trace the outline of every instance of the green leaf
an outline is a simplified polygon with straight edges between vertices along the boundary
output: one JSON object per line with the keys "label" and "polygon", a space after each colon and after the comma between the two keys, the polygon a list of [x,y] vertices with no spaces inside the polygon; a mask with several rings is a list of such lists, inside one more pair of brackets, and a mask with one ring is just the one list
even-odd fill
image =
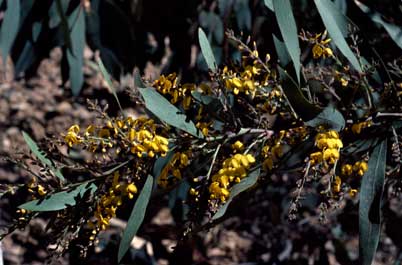
{"label": "green leaf", "polygon": [[362,180],[359,199],[360,200],[359,211],[359,247],[361,264],[366,265],[371,265],[379,242],[381,226],[381,201],[383,193],[386,163],[387,149],[387,141],[386,139],[374,148],[372,153],[368,162],[368,170],[364,175]]}
{"label": "green leaf", "polygon": [[224,216],[225,212],[226,212],[229,205],[236,196],[250,188],[255,185],[260,175],[260,168],[258,168],[250,173],[248,176],[241,180],[241,182],[233,186],[230,192],[230,195],[226,203],[219,208],[219,209],[212,218],[214,220],[218,219]]}
{"label": "green leaf", "polygon": [[377,138],[371,138],[367,139],[360,139],[355,141],[342,149],[342,153],[347,154],[360,155],[362,155],[358,153],[366,153],[369,149],[378,144],[379,139]]}
{"label": "green leaf", "polygon": [[47,165],[54,174],[64,183],[65,179],[62,174],[60,170],[60,169],[55,168],[54,163],[44,155],[43,151],[40,150],[38,146],[35,142],[28,134],[23,131],[22,133],[25,141],[32,152],[43,164]]}
{"label": "green leaf", "polygon": [[279,62],[282,67],[285,67],[291,60],[290,56],[283,42],[278,39],[274,34],[272,34],[273,38],[274,44],[279,61]]}
{"label": "green leaf", "polygon": [[292,8],[289,0],[273,0],[273,5],[275,12],[275,14],[279,27],[281,33],[284,41],[284,43],[293,62],[298,82],[300,82],[300,66],[301,68],[300,59],[300,50],[298,37],[298,33],[296,23],[293,15]]}
{"label": "green leaf", "polygon": [[203,138],[202,134],[196,127],[192,121],[187,119],[186,115],[173,105],[166,99],[152,88],[139,88],[139,91],[144,99],[146,107],[148,110],[161,120],[169,124],[170,125],[187,132],[194,136],[199,138]]}
{"label": "green leaf", "polygon": [[77,196],[82,197],[86,192],[90,192],[92,195],[97,189],[96,185],[88,183],[84,183],[73,189],[69,191],[65,191],[59,192],[49,195],[42,199],[31,201],[18,206],[20,209],[24,209],[32,211],[55,211],[64,209],[68,206],[72,206],[76,205],[76,200]]}
{"label": "green leaf", "polygon": [[[67,26],[67,31],[69,34],[68,25],[67,19],[65,15],[65,14],[67,10],[69,3],[70,0],[55,0],[57,1],[53,1],[51,6],[50,6],[48,14],[49,18],[49,24],[48,22],[49,28],[53,29],[58,26],[63,19],[63,25]],[[59,11],[58,7],[60,7],[61,12]]]}
{"label": "green leaf", "polygon": [[18,33],[20,20],[20,13],[21,11],[20,0],[7,0],[7,8],[5,11],[2,24],[1,23],[0,36],[0,47],[2,54],[3,64],[6,65],[7,58],[13,45],[15,39]]}
{"label": "green leaf", "polygon": [[280,79],[282,80],[282,88],[290,104],[298,116],[300,116],[304,120],[309,120],[314,118],[318,113],[322,111],[319,107],[307,100],[297,83],[292,79],[288,73],[284,71],[281,67],[278,66],[278,71],[280,75]]}
{"label": "green leaf", "polygon": [[121,112],[123,113],[123,109],[122,108],[119,100],[115,89],[111,80],[110,76],[105,67],[101,59],[99,58],[97,58],[97,62],[100,70],[110,89],[117,102]]}
{"label": "green leaf", "polygon": [[326,2],[326,4],[328,7],[328,9],[332,10],[332,14],[334,19],[340,30],[345,38],[348,36],[348,27],[349,21],[351,24],[351,22],[348,17],[347,18],[343,12],[342,14],[342,10],[340,10],[338,5],[335,3],[331,1]]}
{"label": "green leaf", "polygon": [[343,35],[343,25],[339,25],[339,18],[338,14],[339,10],[334,7],[333,3],[328,0],[314,0],[320,15],[327,30],[330,36],[335,44],[342,53],[349,61],[354,68],[359,71],[362,72],[359,62],[355,55],[350,48],[347,43]]}
{"label": "green leaf", "polygon": [[402,48],[402,28],[396,25],[388,23],[382,19],[383,15],[378,12],[374,10],[372,10],[361,2],[357,0],[354,0],[355,4],[365,13],[370,17],[372,21],[379,24],[387,31],[389,35],[397,45],[401,48]]}
{"label": "green leaf", "polygon": [[[65,0],[62,3],[62,0],[55,0],[56,4],[56,10],[61,22],[61,28],[64,38],[65,45],[69,51],[72,51],[72,42],[70,34],[71,23],[69,18],[68,20],[65,13],[66,13],[68,6],[68,4],[70,4],[65,2],[67,1],[69,2],[69,0]],[[80,9],[81,5],[79,5],[76,9]]]}
{"label": "green leaf", "polygon": [[68,22],[69,26],[71,29],[70,37],[71,39],[71,49],[67,49],[67,59],[69,66],[69,77],[71,85],[72,93],[76,96],[79,94],[84,82],[83,75],[83,56],[85,44],[85,14],[80,4],[70,16]]}
{"label": "green leaf", "polygon": [[270,10],[274,12],[273,0],[264,0],[265,7],[266,5]]}
{"label": "green leaf", "polygon": [[125,254],[129,248],[132,240],[136,234],[139,228],[143,221],[145,214],[146,209],[152,192],[153,182],[153,177],[149,174],[141,192],[136,202],[128,220],[126,228],[123,233],[118,252],[118,262],[120,263]]}
{"label": "green leaf", "polygon": [[345,120],[343,116],[336,108],[332,106],[328,106],[320,113],[313,119],[306,122],[305,122],[308,126],[312,127],[316,127],[320,125],[325,125],[328,129],[332,129],[338,131],[338,132],[342,130],[345,126]]}
{"label": "green leaf", "polygon": [[136,70],[134,74],[134,83],[136,87],[141,88],[146,88],[146,86],[143,82],[139,72],[139,70]]}
{"label": "green leaf", "polygon": [[205,60],[209,69],[213,71],[216,71],[216,61],[214,56],[209,42],[207,37],[204,32],[201,28],[199,28],[198,33],[199,40],[199,44],[201,48],[202,53]]}

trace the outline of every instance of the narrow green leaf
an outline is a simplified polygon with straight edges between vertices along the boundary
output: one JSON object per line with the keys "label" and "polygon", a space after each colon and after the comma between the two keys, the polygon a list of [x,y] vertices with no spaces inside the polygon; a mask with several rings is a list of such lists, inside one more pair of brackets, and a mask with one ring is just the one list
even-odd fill
{"label": "narrow green leaf", "polygon": [[149,174],[141,192],[136,202],[128,220],[126,228],[123,233],[118,252],[118,262],[120,263],[125,254],[129,248],[132,240],[136,234],[139,228],[143,221],[148,203],[152,192],[153,182],[153,177]]}
{"label": "narrow green leaf", "polygon": [[373,149],[368,164],[368,170],[364,175],[362,180],[359,199],[360,199],[359,212],[359,245],[361,264],[366,265],[371,265],[379,242],[381,226],[381,201],[383,193],[386,163],[387,149],[387,140],[385,139]]}
{"label": "narrow green leaf", "polygon": [[49,22],[48,25],[50,26],[48,27],[52,29],[56,27],[63,21],[63,23],[62,27],[66,27],[62,29],[64,34],[67,33],[69,37],[69,32],[67,19],[65,15],[66,12],[69,4],[70,0],[57,0],[52,2],[52,4],[49,9],[48,16],[49,14]]}
{"label": "narrow green leaf", "polygon": [[7,8],[4,15],[3,20],[0,31],[0,47],[2,54],[3,64],[6,65],[7,58],[10,52],[13,45],[15,39],[18,33],[20,20],[20,13],[21,11],[20,0],[7,0]]}
{"label": "narrow green leaf", "polygon": [[285,67],[291,60],[290,56],[286,48],[285,44],[281,41],[273,34],[272,33],[274,44],[279,61],[280,65],[283,67]]}
{"label": "narrow green leaf", "polygon": [[72,206],[76,205],[76,200],[77,196],[83,197],[88,190],[92,195],[97,189],[96,185],[88,183],[84,183],[72,190],[59,192],[49,195],[42,199],[38,200],[31,201],[18,206],[20,209],[24,209],[32,211],[55,211],[64,209],[68,206]]}
{"label": "narrow green leaf", "polygon": [[273,0],[264,0],[264,4],[272,11],[274,12]]}
{"label": "narrow green leaf", "polygon": [[202,134],[196,127],[192,121],[187,119],[186,115],[183,113],[160,94],[152,88],[139,88],[139,91],[144,99],[146,107],[148,110],[161,120],[169,124],[170,125],[187,132],[196,137],[201,138],[203,137]]}
{"label": "narrow green leaf", "polygon": [[14,72],[17,77],[18,76],[29,68],[33,63],[36,58],[36,56],[32,43],[28,40],[25,44],[24,48],[19,56],[17,62],[16,60],[15,65]]}
{"label": "narrow green leaf", "polygon": [[43,164],[47,165],[56,176],[64,183],[65,179],[62,174],[60,170],[60,169],[55,168],[54,163],[44,155],[43,151],[40,150],[38,146],[35,142],[28,134],[23,131],[22,133],[25,141],[32,152]]}
{"label": "narrow green leaf", "polygon": [[140,74],[139,70],[136,70],[134,74],[134,83],[136,87],[141,88],[146,88],[146,86],[143,82],[141,77]]}
{"label": "narrow green leaf", "polygon": [[[68,3],[66,3],[66,1],[59,0],[55,0],[56,4],[56,10],[59,17],[60,17],[61,27],[62,33],[63,31],[65,45],[69,51],[73,50],[71,37],[70,34],[70,28],[72,28],[71,21],[66,17],[65,12],[67,11]],[[76,10],[81,8],[80,4],[76,9]]]}
{"label": "narrow green leaf", "polygon": [[374,10],[372,10],[361,2],[357,0],[354,0],[355,4],[365,13],[370,17],[372,21],[379,24],[387,31],[389,35],[397,45],[401,48],[402,48],[402,28],[394,24],[387,23],[387,22],[382,19],[383,15],[378,12]]}
{"label": "narrow green leaf", "polygon": [[67,59],[69,66],[69,77],[72,91],[73,95],[77,96],[80,92],[84,81],[83,76],[83,56],[85,45],[85,14],[83,9],[81,5],[79,5],[70,16],[68,20],[69,27],[71,28],[71,33],[69,34],[71,42],[71,49],[67,49]]}
{"label": "narrow green leaf", "polygon": [[230,203],[231,203],[233,199],[241,193],[247,190],[256,184],[260,175],[260,168],[258,168],[250,173],[250,174],[239,183],[234,185],[230,191],[230,195],[226,203],[219,208],[219,209],[212,218],[214,220],[218,219],[224,216]]}
{"label": "narrow green leaf", "polygon": [[298,116],[304,120],[304,121],[312,119],[322,111],[319,107],[307,100],[297,83],[291,78],[289,74],[285,72],[282,68],[278,66],[278,71],[280,75],[280,79],[282,80],[282,88],[287,98],[289,103],[292,107]]}
{"label": "narrow green leaf", "polygon": [[332,12],[333,17],[340,30],[345,38],[348,36],[348,24],[351,23],[352,23],[349,19],[339,8],[336,3],[332,2],[333,1],[329,1],[325,3],[327,6]]}
{"label": "narrow green leaf", "polygon": [[209,42],[207,37],[204,32],[201,28],[199,28],[198,33],[199,40],[199,44],[201,48],[202,53],[205,60],[209,69],[213,71],[216,71],[216,61],[212,51],[212,49]]}
{"label": "narrow green leaf", "polygon": [[359,71],[362,72],[359,62],[355,55],[350,48],[347,43],[343,35],[342,29],[342,25],[339,25],[336,12],[340,12],[334,6],[330,0],[314,0],[320,15],[325,26],[330,36],[335,44],[342,53],[349,61],[354,68]]}
{"label": "narrow green leaf", "polygon": [[292,7],[289,0],[273,0],[273,5],[275,12],[275,14],[279,27],[281,33],[284,41],[284,43],[293,62],[298,81],[300,83],[300,66],[301,68],[300,59],[300,51],[297,28],[294,16],[293,15]]}
{"label": "narrow green leaf", "polygon": [[39,36],[42,29],[42,24],[44,23],[40,22],[34,22],[32,28],[32,41],[35,42],[36,42]]}
{"label": "narrow green leaf", "polygon": [[111,91],[117,102],[121,112],[123,113],[124,112],[122,108],[119,100],[115,89],[111,80],[110,76],[105,67],[101,59],[99,58],[97,58],[97,62],[100,70],[108,85]]}
{"label": "narrow green leaf", "polygon": [[308,126],[312,127],[316,127],[320,125],[323,125],[330,129],[332,129],[338,131],[338,132],[342,130],[345,126],[345,120],[343,116],[336,108],[332,106],[328,106],[320,113],[313,119],[306,122],[305,122]]}

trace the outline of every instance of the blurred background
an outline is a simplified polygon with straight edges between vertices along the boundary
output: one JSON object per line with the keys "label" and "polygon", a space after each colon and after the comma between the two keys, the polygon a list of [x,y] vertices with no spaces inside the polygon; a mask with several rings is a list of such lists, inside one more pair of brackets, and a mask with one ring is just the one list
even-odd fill
{"label": "blurred background", "polygon": [[[0,157],[27,151],[21,133],[22,129],[38,140],[65,132],[69,125],[77,123],[84,127],[95,120],[95,114],[87,110],[86,99],[97,99],[103,104],[109,103],[109,115],[116,115],[118,110],[113,97],[99,71],[94,59],[99,56],[116,81],[117,93],[124,109],[135,113],[136,107],[127,95],[127,89],[134,88],[133,73],[136,69],[149,81],[163,74],[177,72],[183,82],[197,82],[208,78],[207,68],[198,47],[197,30],[200,26],[207,34],[217,61],[220,65],[241,61],[238,49],[224,34],[229,29],[245,41],[249,35],[257,43],[261,56],[269,53],[274,64],[281,58],[277,51],[282,42],[274,14],[262,0],[172,0],[168,1],[152,0],[0,0]],[[317,197],[312,195],[303,200],[298,218],[294,221],[288,221],[289,201],[296,184],[288,182],[286,176],[277,176],[272,185],[257,191],[240,201],[224,222],[209,230],[198,234],[174,251],[182,231],[184,207],[181,203],[182,194],[176,191],[176,201],[162,197],[152,204],[143,226],[133,243],[132,264],[166,264],[355,264],[358,256],[358,219],[357,205],[349,202],[338,212],[331,212],[324,223],[320,222]],[[402,2],[397,0],[370,1],[334,0],[334,4],[356,25],[360,52],[369,61],[382,59],[386,63],[401,59],[402,27]],[[50,240],[45,228],[48,221],[46,215],[33,221],[25,230],[18,230],[4,239],[2,244],[4,264],[44,264],[56,246],[47,245]],[[70,250],[62,257],[55,256],[51,260],[56,264],[115,264],[119,237],[130,209],[123,209],[121,219],[114,220],[110,230],[101,235],[98,246],[88,249],[87,259],[81,259],[72,241]],[[402,245],[400,206],[391,202],[385,206],[388,225],[384,229],[376,259],[377,264],[392,264],[398,258]],[[299,31],[304,30],[316,34],[325,30],[313,1],[299,0],[292,2]],[[0,164],[0,183],[25,183],[29,178],[28,174],[11,163],[1,159]],[[0,233],[15,217],[16,201],[11,201],[5,195],[0,202]],[[313,63],[308,45],[302,43],[304,65]],[[394,35],[389,33],[388,28],[393,29]],[[379,75],[386,76],[381,69]]]}

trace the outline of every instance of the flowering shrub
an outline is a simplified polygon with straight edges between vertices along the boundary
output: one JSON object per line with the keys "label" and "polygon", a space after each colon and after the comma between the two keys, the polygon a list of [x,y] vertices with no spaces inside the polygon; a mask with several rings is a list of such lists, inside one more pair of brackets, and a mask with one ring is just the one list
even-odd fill
{"label": "flowering shrub", "polygon": [[[144,217],[147,206],[153,192],[184,189],[186,194],[185,202],[189,210],[185,217],[186,227],[184,238],[224,219],[226,211],[239,196],[270,185],[274,178],[287,175],[296,189],[289,211],[289,219],[298,218],[298,207],[302,204],[306,186],[317,193],[321,200],[319,207],[323,216],[336,209],[342,201],[359,201],[361,254],[364,264],[370,264],[379,240],[381,213],[381,198],[388,195],[384,184],[396,189],[401,183],[400,174],[401,84],[393,78],[401,78],[400,69],[396,74],[389,72],[389,80],[383,81],[378,79],[377,65],[364,62],[355,43],[350,47],[336,28],[327,26],[328,32],[313,35],[307,32],[294,36],[291,30],[281,30],[285,40],[286,55],[293,63],[287,66],[270,60],[271,56],[259,54],[256,44],[227,32],[227,36],[243,55],[241,61],[218,67],[204,32],[200,28],[199,35],[200,46],[210,71],[210,80],[200,83],[181,83],[177,74],[162,75],[156,81],[146,82],[136,75],[136,89],[130,92],[133,99],[148,112],[146,116],[131,116],[123,111],[116,117],[109,117],[105,107],[89,101],[90,108],[98,114],[100,120],[83,130],[76,124],[70,126],[55,146],[49,141],[46,157],[28,135],[23,134],[32,151],[31,159],[35,160],[42,170],[30,183],[19,188],[29,192],[32,200],[19,206],[19,217],[9,231],[23,227],[40,212],[48,212],[58,221],[50,225],[56,235],[54,240],[60,245],[71,238],[80,238],[83,250],[97,242],[97,236],[108,227],[112,218],[119,214],[119,209],[133,199],[135,204],[120,243],[118,258],[122,260]],[[297,49],[293,51],[288,39],[298,43],[298,38],[304,41],[310,62],[301,67]],[[59,145],[84,154],[85,160],[74,159],[60,152]],[[278,21],[283,21],[283,6],[274,0],[274,6]],[[69,177],[68,171],[80,173],[80,178]],[[328,7],[318,5],[319,12]]]}

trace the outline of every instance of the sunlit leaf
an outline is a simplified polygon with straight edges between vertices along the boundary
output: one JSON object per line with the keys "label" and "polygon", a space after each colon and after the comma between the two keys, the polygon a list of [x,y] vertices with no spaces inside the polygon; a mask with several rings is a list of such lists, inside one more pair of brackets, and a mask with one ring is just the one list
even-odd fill
{"label": "sunlit leaf", "polygon": [[273,0],[273,5],[275,12],[275,14],[279,27],[281,33],[284,41],[284,43],[293,62],[297,78],[300,83],[300,66],[301,68],[300,59],[300,50],[298,37],[298,33],[295,19],[293,15],[292,7],[289,0]]}
{"label": "sunlit leaf", "polygon": [[335,44],[342,53],[349,61],[353,67],[357,70],[361,72],[362,70],[360,66],[359,62],[355,55],[350,48],[344,37],[343,31],[344,25],[339,25],[339,15],[340,11],[335,8],[333,4],[330,0],[314,0],[320,15],[325,26],[331,38]]}
{"label": "sunlit leaf", "polygon": [[113,95],[116,100],[117,103],[119,107],[121,112],[123,113],[123,109],[122,108],[116,92],[116,90],[114,87],[109,74],[106,69],[101,59],[99,58],[98,57],[97,61],[99,68],[103,76],[107,83],[109,88]]}
{"label": "sunlit leaf", "polygon": [[230,192],[230,195],[228,199],[224,205],[222,205],[212,218],[214,220],[218,219],[222,217],[223,217],[226,212],[228,207],[234,198],[238,196],[241,193],[249,189],[256,184],[260,175],[260,167],[249,174],[248,176],[241,180],[241,182],[233,186]]}
{"label": "sunlit leaf", "polygon": [[204,32],[200,27],[198,30],[199,44],[201,48],[202,53],[205,60],[209,69],[213,71],[216,71],[216,61],[209,42],[207,37]]}
{"label": "sunlit leaf", "polygon": [[278,56],[279,62],[282,67],[285,67],[291,60],[291,59],[286,47],[282,41],[280,41],[273,33],[273,39],[276,52],[277,56]]}
{"label": "sunlit leaf", "polygon": [[24,140],[32,152],[43,164],[47,165],[58,178],[63,182],[65,181],[65,179],[62,174],[60,170],[60,169],[55,168],[54,163],[44,155],[43,151],[40,150],[38,146],[35,142],[27,133],[23,132],[22,132]]}
{"label": "sunlit leaf", "polygon": [[152,88],[138,88],[145,102],[146,108],[157,117],[168,124],[189,133],[194,136],[201,138],[203,137],[202,134],[196,127],[192,121],[187,119],[186,115],[183,113],[160,94]]}
{"label": "sunlit leaf", "polygon": [[67,191],[58,192],[47,196],[45,198],[32,201],[23,204],[17,207],[21,208],[19,209],[24,209],[32,211],[55,211],[64,209],[68,206],[72,206],[76,205],[77,197],[83,197],[86,192],[90,192],[92,195],[97,189],[96,185],[89,183],[85,183],[80,185],[74,189]]}
{"label": "sunlit leaf", "polygon": [[273,0],[264,0],[264,4],[272,11],[274,11]]}
{"label": "sunlit leaf", "polygon": [[149,174],[145,183],[140,193],[132,211],[128,220],[126,228],[123,233],[118,252],[118,262],[120,263],[125,254],[129,248],[132,240],[136,234],[138,230],[144,219],[148,203],[152,192],[153,184],[153,177]]}

